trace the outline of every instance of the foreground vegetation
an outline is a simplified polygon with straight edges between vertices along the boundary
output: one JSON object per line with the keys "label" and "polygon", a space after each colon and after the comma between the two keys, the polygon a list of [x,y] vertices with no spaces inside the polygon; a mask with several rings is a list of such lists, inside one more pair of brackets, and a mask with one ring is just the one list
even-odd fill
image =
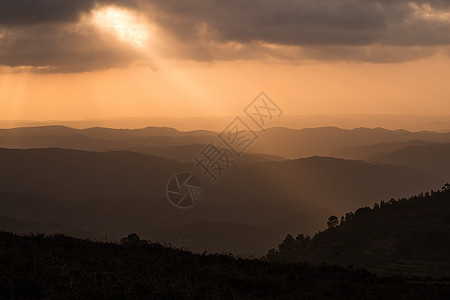
{"label": "foreground vegetation", "polygon": [[300,234],[295,238],[290,235],[279,245],[278,250],[271,249],[266,257],[271,261],[282,262],[307,262],[339,264],[347,266],[351,265],[368,268],[369,270],[384,274],[393,274],[444,277],[450,277],[450,185],[446,184],[441,190],[429,192],[406,199],[393,200],[375,204],[373,208],[365,207],[342,216],[340,220],[334,216],[330,217],[328,221],[328,229],[311,237]]}
{"label": "foreground vegetation", "polygon": [[414,281],[397,278],[388,278],[378,277],[363,270],[350,270],[335,266],[312,267],[306,264],[281,264],[264,261],[235,258],[229,255],[196,254],[155,244],[151,244],[135,235],[130,235],[119,244],[94,242],[58,235],[47,237],[40,235],[20,236],[0,231],[0,298],[5,299],[31,298],[64,299],[102,299],[159,298],[163,299],[196,298],[287,298],[322,299],[349,298],[370,299],[400,297],[405,299],[426,298],[444,299],[450,297],[450,285],[423,280]]}

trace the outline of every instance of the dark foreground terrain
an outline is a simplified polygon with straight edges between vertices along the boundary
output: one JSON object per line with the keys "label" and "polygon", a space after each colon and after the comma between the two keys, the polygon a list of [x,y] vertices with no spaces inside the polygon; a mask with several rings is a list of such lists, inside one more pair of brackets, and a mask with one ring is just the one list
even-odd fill
{"label": "dark foreground terrain", "polygon": [[130,235],[119,244],[94,242],[58,235],[47,237],[42,235],[20,236],[0,231],[0,298],[5,299],[31,298],[36,299],[128,299],[163,298],[167,299],[200,298],[275,298],[332,299],[341,298],[372,299],[391,299],[395,297],[402,299],[430,298],[435,299],[450,299],[450,286],[443,281],[432,281],[424,279],[406,279],[389,277],[378,277],[363,270],[352,270],[334,266],[313,267],[305,264],[279,264],[256,260],[234,258],[228,255],[201,255],[146,242],[135,235]]}
{"label": "dark foreground terrain", "polygon": [[450,277],[450,184],[446,184],[441,190],[428,192],[413,197],[377,203],[372,208],[366,207],[360,208],[354,212],[347,213],[339,219],[335,216],[330,217],[328,221],[328,229],[311,237],[300,234],[294,239],[290,234],[279,246],[277,250],[273,249],[268,253],[267,258],[272,261],[283,262],[302,262],[335,264],[345,266],[351,265],[365,268],[373,272],[385,274],[395,274],[405,276],[428,276],[436,278],[445,277]]}

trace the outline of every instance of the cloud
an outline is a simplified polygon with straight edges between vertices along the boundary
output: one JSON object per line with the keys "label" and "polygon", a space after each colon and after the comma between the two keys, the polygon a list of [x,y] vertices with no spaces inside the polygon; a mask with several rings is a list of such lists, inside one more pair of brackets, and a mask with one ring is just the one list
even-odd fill
{"label": "cloud", "polygon": [[[192,0],[187,3],[176,0],[153,0],[153,17],[162,25],[180,38],[195,39],[199,24],[205,24],[216,33],[215,40],[220,41],[234,41],[244,43],[255,41],[286,45],[310,46],[321,45],[369,45],[377,43],[393,45],[419,46],[450,44],[450,14],[445,21],[436,16],[449,12],[450,1],[358,0],[257,0],[231,1],[211,0]],[[435,14],[435,16],[426,17],[427,13]]]}
{"label": "cloud", "polygon": [[0,3],[0,26],[15,26],[32,25],[51,22],[56,23],[66,23],[78,21],[82,13],[87,13],[93,9],[96,4],[106,4],[132,7],[136,8],[135,1],[131,0],[2,0]]}
{"label": "cloud", "polygon": [[245,59],[262,60],[276,60],[294,63],[304,60],[335,60],[381,62],[398,62],[430,56],[441,51],[447,53],[450,43],[450,1],[445,0],[262,0],[38,0],[1,0],[0,5],[0,64],[10,66],[50,66],[56,71],[86,71],[123,66],[145,58],[135,49],[110,36],[106,36],[91,24],[83,24],[83,16],[89,15],[95,8],[104,5],[122,6],[143,15],[157,27],[162,36],[160,44],[153,48],[163,58],[171,58],[208,61]]}
{"label": "cloud", "polygon": [[6,33],[0,40],[0,65],[15,67],[19,67],[26,66],[35,67],[41,71],[52,72],[76,72],[98,70],[114,67],[126,66],[131,60],[136,60],[140,58],[141,54],[130,46],[122,43],[105,35],[99,30],[86,25],[76,25],[70,24],[55,26],[47,24],[41,24],[30,27],[27,27],[12,33]]}
{"label": "cloud", "polygon": [[450,44],[450,1],[360,0],[280,0],[276,1],[264,0],[223,1],[219,0],[192,0],[188,2],[182,2],[178,0],[152,0],[150,9],[146,9],[150,17],[173,36],[177,42],[178,55],[199,60],[264,59],[285,61],[289,63],[297,63],[302,60],[323,60],[332,61],[339,60],[384,63],[398,62],[422,58],[438,53]]}
{"label": "cloud", "polygon": [[355,5],[355,1],[342,0],[336,1],[297,1],[283,0],[279,1],[257,0],[246,1],[194,0],[183,6],[176,5],[180,1],[168,0],[153,0],[156,13],[153,17],[170,30],[181,37],[191,38],[195,35],[196,25],[204,23],[217,33],[216,40],[227,41],[247,42],[256,40],[270,43],[290,45],[311,44],[364,44],[374,41],[378,32],[386,27],[387,22],[381,10],[377,8],[376,3],[371,1],[358,0],[359,4]]}
{"label": "cloud", "polygon": [[91,10],[94,4],[93,0],[65,0],[61,1],[55,0],[2,0],[0,3],[0,24],[9,26],[28,25],[49,22],[74,22],[79,18],[79,14],[83,12],[87,12]]}
{"label": "cloud", "polygon": [[136,8],[134,1],[105,0],[4,0],[0,5],[0,65],[37,71],[42,72],[77,72],[107,69],[113,67],[124,67],[135,61],[143,60],[143,54],[131,46],[122,42],[116,37],[93,25],[88,16],[97,6],[106,5],[118,5],[130,8]]}

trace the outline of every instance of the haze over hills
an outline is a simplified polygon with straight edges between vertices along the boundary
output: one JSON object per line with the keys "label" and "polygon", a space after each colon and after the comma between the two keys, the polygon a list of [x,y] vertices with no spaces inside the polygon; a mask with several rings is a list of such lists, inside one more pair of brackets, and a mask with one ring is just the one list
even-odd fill
{"label": "haze over hills", "polygon": [[401,142],[406,142],[414,140],[441,142],[446,142],[450,141],[450,132],[441,133],[424,131],[418,132],[412,132],[404,130],[389,130],[381,128],[376,128],[372,129],[366,128],[356,128],[351,130],[347,130],[334,127],[324,127],[320,128],[308,128],[297,130],[282,128],[270,128],[248,150],[255,152],[261,152],[283,156],[289,158],[293,158],[315,156],[332,156],[335,151],[343,148],[363,146],[380,143]]}
{"label": "haze over hills", "polygon": [[200,131],[182,132],[172,128],[158,127],[149,127],[135,130],[102,128],[75,129],[62,126],[47,126],[45,127],[37,127],[6,129],[0,130],[0,146],[8,148],[44,148],[55,147],[71,149],[99,151],[118,150],[128,150],[131,148],[140,148],[160,146],[187,145],[197,143],[201,143],[205,144],[209,142],[212,136],[217,134],[212,132],[199,130]]}
{"label": "haze over hills", "polygon": [[[150,127],[142,129],[128,130],[101,128],[75,129],[59,126],[49,126],[47,127],[6,129],[0,131],[0,147],[7,148],[39,148],[56,147],[83,150],[96,151],[129,150],[143,152],[151,154],[157,148],[176,146],[185,146],[195,144],[208,144],[219,133],[201,130],[184,132],[164,127],[160,128]],[[341,148],[359,147],[381,143],[403,143],[412,141],[435,142],[450,142],[450,132],[441,133],[424,131],[418,132],[412,132],[404,130],[395,130],[360,128],[349,130],[332,127],[324,127],[322,128],[291,129],[285,128],[270,128],[263,132],[257,132],[259,138],[248,148],[247,153],[269,154],[282,157],[293,158],[316,156],[332,156]]]}
{"label": "haze over hills", "polygon": [[[284,204],[282,199],[277,199],[277,209],[273,209],[274,204],[255,203],[256,208],[247,206],[245,198],[234,199],[235,203],[229,206],[226,202],[213,204],[206,196],[195,210],[181,211],[170,205],[166,198],[164,189],[169,178],[178,171],[194,169],[192,164],[186,165],[173,161],[139,153],[125,152],[87,152],[75,150],[51,149],[37,149],[21,150],[1,149],[0,154],[0,162],[3,166],[0,187],[0,215],[26,222],[58,224],[59,227],[69,227],[102,235],[106,233],[112,238],[118,238],[132,231],[143,232],[146,237],[157,239],[168,239],[178,242],[179,237],[172,232],[182,230],[182,226],[199,222],[217,222],[216,229],[223,222],[232,222],[238,227],[265,226],[269,221],[274,223],[292,213],[309,215],[313,206]],[[228,250],[247,253],[261,253],[281,235],[281,228],[267,230],[263,242],[265,248],[245,248],[233,239],[233,235],[228,232],[222,232],[232,240],[221,239],[229,244]],[[312,232],[321,227],[322,221],[330,212],[325,209],[315,209],[314,213],[317,219],[309,218],[303,219],[299,222],[306,231]],[[218,251],[223,249],[213,244],[210,236],[199,236],[195,241],[202,244],[203,250]],[[171,231],[161,237],[161,230]],[[252,241],[250,233],[247,238]],[[248,215],[254,215],[249,220]],[[215,235],[219,232],[209,232]]]}
{"label": "haze over hills", "polygon": [[[179,162],[186,163],[193,163],[194,161],[193,157],[198,155],[205,147],[205,144],[191,144],[189,145],[163,146],[145,147],[135,147],[128,149],[131,151],[155,155],[157,156],[175,160]],[[286,158],[280,156],[260,153],[245,153],[239,160],[239,165],[263,161],[279,161],[286,160]],[[226,153],[230,158],[235,155],[229,148],[225,148],[219,147],[214,143],[214,146],[218,147],[222,152]]]}
{"label": "haze over hills", "polygon": [[361,161],[346,160],[326,157],[312,157],[304,159],[289,160],[277,162],[263,162],[253,164],[244,169],[238,170],[233,176],[229,176],[211,188],[224,189],[234,187],[229,191],[233,199],[244,196],[250,199],[291,199],[292,201],[307,200],[322,207],[326,207],[337,213],[341,214],[356,207],[371,204],[385,198],[405,196],[419,192],[427,187],[435,188],[436,179],[424,172],[400,166],[392,165],[373,164]]}
{"label": "haze over hills", "polygon": [[325,262],[334,264],[351,265],[356,268],[362,266],[379,273],[398,274],[405,276],[432,276],[436,278],[450,276],[450,253],[448,245],[450,244],[450,185],[446,184],[440,191],[422,193],[413,197],[376,203],[373,208],[362,207],[353,212],[348,212],[341,218],[335,218],[329,225],[328,229],[317,234],[312,239],[302,234],[297,235],[295,239],[290,235],[279,245],[278,251],[272,250],[268,253],[269,259],[277,261],[295,261],[321,263]]}
{"label": "haze over hills", "polygon": [[[435,181],[425,173],[405,167],[377,165],[356,161],[318,157],[288,161],[261,161],[239,165],[231,169],[217,184],[212,185],[192,163],[186,164],[146,154],[131,152],[92,152],[51,148],[22,150],[0,149],[0,162],[3,171],[0,176],[0,215],[26,222],[39,223],[51,223],[99,235],[107,234],[112,238],[117,238],[131,232],[138,232],[149,238],[160,240],[164,239],[197,250],[221,251],[225,250],[237,253],[262,254],[288,231],[299,228],[311,234],[324,227],[327,216],[395,196],[407,196],[422,190],[434,187]],[[204,184],[205,192],[201,202],[194,210],[182,211],[171,206],[165,197],[165,185],[172,175],[182,170],[196,173]],[[249,243],[239,242],[246,237]],[[241,235],[231,234],[237,230]]]}
{"label": "haze over hills", "polygon": [[440,180],[449,181],[450,177],[450,144],[438,144],[430,143],[432,144],[413,145],[389,152],[371,155],[369,159],[377,162],[395,164],[406,166],[417,169],[424,170],[435,176]]}
{"label": "haze over hills", "polygon": [[403,148],[416,145],[427,145],[432,144],[437,142],[430,141],[413,140],[405,142],[388,142],[361,146],[344,148],[336,150],[332,154],[333,157],[347,159],[365,160],[370,161],[374,156],[394,151]]}
{"label": "haze over hills", "polygon": [[362,159],[369,162],[376,162],[386,164],[392,164],[405,166],[426,172],[441,182],[450,180],[450,143],[441,143],[426,141],[411,141],[403,143],[385,143],[365,146],[352,148],[347,148],[339,150],[333,154],[337,157],[342,157],[348,159]]}
{"label": "haze over hills", "polygon": [[[206,145],[217,137],[217,132],[198,130],[186,132],[166,127],[149,127],[135,130],[103,128],[75,129],[62,126],[0,129],[0,146],[19,149],[0,149],[0,162],[3,171],[0,175],[0,220],[6,228],[16,228],[18,233],[27,228],[49,232],[61,231],[103,238],[105,233],[113,240],[132,232],[139,232],[143,237],[166,242],[197,251],[230,252],[250,255],[263,254],[288,232],[296,230],[312,234],[323,228],[329,215],[342,213],[385,199],[408,196],[426,190],[438,188],[444,179],[445,164],[413,164],[418,157],[400,154],[401,159],[376,158],[373,153],[394,151],[413,145],[437,145],[450,139],[450,133],[395,131],[378,128],[360,128],[349,130],[331,127],[303,129],[271,128],[258,133],[259,137],[249,149],[216,184],[212,184],[193,163],[193,159]],[[168,203],[165,193],[166,184],[172,175],[181,171],[193,172],[201,178],[205,191],[200,204],[194,209],[180,212]],[[340,152],[348,156],[350,160],[325,157]],[[441,149],[440,161],[446,161],[446,149]],[[369,162],[352,160],[366,155]],[[233,155],[229,149],[222,148],[229,156]],[[288,161],[282,156],[297,158]],[[297,157],[315,155],[301,160]],[[433,166],[440,172],[430,172]]]}
{"label": "haze over hills", "polygon": [[[348,129],[360,127],[374,128],[381,127],[392,130],[400,129],[404,129],[412,131],[420,131],[424,130],[433,131],[450,131],[450,119],[449,115],[441,114],[430,114],[426,115],[412,114],[343,114],[336,115],[330,114],[310,115],[295,115],[285,114],[282,118],[273,120],[272,126],[292,128],[296,129],[321,127],[330,126]],[[227,116],[161,117],[160,116],[140,117],[130,117],[102,118],[78,120],[48,120],[44,121],[22,120],[0,120],[0,128],[27,127],[48,126],[57,124],[79,129],[94,127],[99,127],[133,129],[143,128],[149,126],[162,127],[166,126],[176,128],[185,131],[197,130],[200,129],[214,131],[222,131],[236,115],[229,115]]]}

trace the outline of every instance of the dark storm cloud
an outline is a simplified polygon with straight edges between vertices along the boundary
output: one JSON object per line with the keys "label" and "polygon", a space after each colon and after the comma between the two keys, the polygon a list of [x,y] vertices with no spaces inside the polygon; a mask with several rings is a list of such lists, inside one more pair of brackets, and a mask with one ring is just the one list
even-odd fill
{"label": "dark storm cloud", "polygon": [[78,26],[75,28],[69,25],[63,26],[54,26],[50,24],[42,24],[24,28],[11,34],[4,35],[0,42],[0,65],[4,65],[12,67],[28,66],[31,67],[45,67],[40,71],[53,72],[76,72],[98,70],[114,67],[127,66],[131,59],[139,59],[141,55],[131,47],[116,40],[112,40],[97,30],[89,27]]}
{"label": "dark storm cloud", "polygon": [[205,0],[0,0],[0,65],[13,66],[50,66],[59,71],[86,71],[126,65],[142,58],[137,52],[111,37],[106,38],[92,26],[79,26],[80,17],[99,5],[112,4],[127,7],[145,15],[164,32],[167,44],[155,46],[161,56],[197,60],[274,59],[295,64],[304,59],[382,62],[395,62],[411,60],[429,56],[440,51],[447,54],[450,43],[450,16],[444,14],[450,12],[450,0]]}
{"label": "dark storm cloud", "polygon": [[177,0],[153,0],[157,13],[154,17],[174,32],[185,37],[192,37],[195,33],[195,25],[204,22],[217,32],[217,39],[222,40],[230,40],[244,42],[255,40],[278,44],[364,44],[375,40],[375,33],[387,27],[387,20],[374,1],[358,1],[361,3],[355,6],[355,0],[325,1],[302,1],[282,0],[274,1],[262,0],[232,1],[208,0],[194,0],[182,4]]}
{"label": "dark storm cloud", "polygon": [[[450,42],[450,16],[443,15],[450,12],[450,0],[444,0],[317,0],[231,0],[227,1],[217,0],[152,0],[148,11],[151,18],[182,42],[177,45],[182,56],[199,60],[264,59],[273,58],[295,63],[302,59],[383,62],[398,62],[422,58],[432,55],[449,46]],[[232,43],[240,43],[242,47],[235,48]]]}
{"label": "dark storm cloud", "polygon": [[93,9],[96,3],[102,4],[103,3],[114,4],[126,6],[133,6],[135,1],[119,0],[0,0],[0,25],[12,26],[25,25],[29,25],[50,22],[74,22],[78,20],[81,13],[86,13]]}
{"label": "dark storm cloud", "polygon": [[92,0],[13,0],[2,0],[0,3],[0,24],[5,25],[10,25],[33,24],[44,22],[68,22],[77,20],[81,12],[87,12],[92,8],[94,4]]}
{"label": "dark storm cloud", "polygon": [[123,44],[113,37],[104,35],[96,28],[91,25],[78,23],[82,14],[88,13],[97,5],[113,4],[130,8],[136,8],[135,1],[128,0],[12,0],[0,0],[0,65],[12,67],[35,67],[41,71],[56,72],[74,72],[98,70],[114,67],[127,66],[130,62],[143,58],[141,54],[128,45]]}
{"label": "dark storm cloud", "polygon": [[305,46],[322,45],[367,45],[377,43],[389,44],[426,45],[446,44],[450,43],[450,28],[448,22],[436,19],[424,19],[417,16],[417,10],[410,4],[427,5],[438,12],[448,11],[450,7],[450,1],[446,0],[427,1],[383,0],[378,1],[370,0],[233,0],[226,1],[220,0],[193,0],[189,1],[173,0],[151,0],[155,8],[153,17],[170,30],[181,38],[191,39],[196,37],[197,24],[207,24],[216,34],[216,39],[220,41],[236,41],[246,43],[250,41],[259,41],[276,44]]}

